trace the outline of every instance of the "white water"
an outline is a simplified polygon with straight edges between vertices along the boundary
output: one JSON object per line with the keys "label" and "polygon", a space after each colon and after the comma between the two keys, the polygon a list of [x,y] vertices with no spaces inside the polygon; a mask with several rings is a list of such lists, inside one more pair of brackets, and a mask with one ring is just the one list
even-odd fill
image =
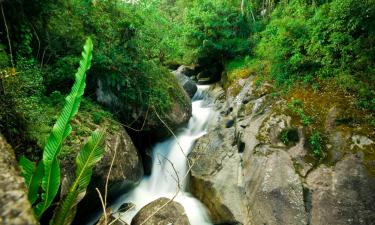
{"label": "white water", "polygon": [[[122,220],[130,224],[131,220],[140,209],[147,204],[161,197],[173,198],[178,193],[174,201],[178,202],[183,206],[191,224],[192,225],[211,225],[211,224],[204,205],[187,192],[185,192],[188,175],[188,171],[187,156],[192,149],[197,139],[205,134],[209,120],[213,113],[204,98],[204,93],[208,86],[198,86],[198,90],[193,99],[192,106],[192,116],[189,121],[188,126],[181,131],[177,136],[177,140],[173,137],[161,143],[156,144],[153,150],[153,163],[151,176],[145,177],[137,187],[122,197],[120,204],[125,203],[131,203],[136,204],[134,208],[121,215]],[[180,187],[180,191],[178,192],[178,186]]]}

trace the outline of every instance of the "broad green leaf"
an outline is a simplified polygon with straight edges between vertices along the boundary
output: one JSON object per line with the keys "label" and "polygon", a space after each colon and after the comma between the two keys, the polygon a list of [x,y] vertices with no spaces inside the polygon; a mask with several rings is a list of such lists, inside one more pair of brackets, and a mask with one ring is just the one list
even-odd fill
{"label": "broad green leaf", "polygon": [[30,182],[32,178],[34,171],[35,173],[36,168],[35,163],[31,161],[27,158],[23,156],[20,159],[19,164],[21,171],[21,175],[24,177],[26,185],[29,189]]}
{"label": "broad green leaf", "polygon": [[28,191],[28,197],[31,204],[34,204],[37,199],[38,195],[39,188],[43,177],[44,171],[44,167],[42,162],[39,162],[38,166],[35,166],[35,163],[23,156],[20,160],[19,164],[21,169],[21,175],[24,176],[26,184]]}
{"label": "broad green leaf", "polygon": [[37,218],[41,217],[43,213],[51,204],[56,195],[60,185],[60,170],[57,157],[60,153],[62,144],[64,140],[70,133],[72,129],[70,123],[70,122],[78,111],[83,93],[86,85],[85,81],[86,79],[86,73],[91,65],[93,43],[89,37],[85,44],[80,63],[77,73],[75,75],[75,82],[70,93],[66,98],[64,107],[53,128],[43,152],[44,175],[42,182],[42,188],[44,192],[41,196],[41,201],[37,206],[35,211]]}
{"label": "broad green leaf", "polygon": [[62,203],[58,207],[57,213],[55,214],[51,224],[58,225],[63,225],[68,224],[67,218],[71,218],[68,216],[73,213],[74,206],[80,201],[76,198],[82,193],[84,193],[90,181],[92,173],[93,166],[101,159],[104,153],[103,147],[104,137],[104,132],[98,130],[93,132],[91,137],[90,137],[85,145],[76,158],[76,177],[70,189],[68,194]]}

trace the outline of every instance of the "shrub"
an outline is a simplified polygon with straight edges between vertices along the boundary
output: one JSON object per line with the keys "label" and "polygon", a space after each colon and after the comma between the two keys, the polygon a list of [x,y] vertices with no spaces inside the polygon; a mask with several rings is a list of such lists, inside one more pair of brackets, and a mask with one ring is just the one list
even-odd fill
{"label": "shrub", "polygon": [[314,132],[313,132],[309,139],[309,142],[311,146],[312,151],[315,157],[319,158],[319,159],[323,157],[323,139],[321,133],[317,131],[316,131]]}

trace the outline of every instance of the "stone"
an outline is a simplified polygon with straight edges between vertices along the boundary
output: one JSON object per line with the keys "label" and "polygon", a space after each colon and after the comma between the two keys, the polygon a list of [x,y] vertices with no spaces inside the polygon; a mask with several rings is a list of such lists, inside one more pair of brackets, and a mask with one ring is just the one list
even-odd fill
{"label": "stone", "polygon": [[[167,198],[160,198],[143,207],[135,216],[132,220],[131,225],[138,225],[142,224],[147,225],[190,225],[188,218],[183,207],[178,203]],[[154,214],[150,219],[149,217],[153,214]],[[144,224],[143,222],[147,220]]]}
{"label": "stone", "polygon": [[240,152],[238,153],[237,147],[232,145],[235,138],[234,131],[234,127],[231,128],[214,130],[205,136],[199,139],[195,147],[189,156],[189,159],[192,163],[190,191],[208,207],[210,216],[213,223],[217,224],[234,223],[239,221],[243,221],[243,216],[245,212],[242,203],[242,189],[238,184],[241,172],[240,164],[241,160]]}
{"label": "stone", "polygon": [[262,126],[261,130],[259,132],[260,138],[264,143],[268,143],[276,147],[283,147],[285,143],[282,143],[280,139],[280,135],[282,131],[288,128],[290,128],[291,117],[286,115],[280,114],[282,115],[272,114],[264,123]]}
{"label": "stone", "polygon": [[248,216],[247,220],[243,224],[266,224],[273,225],[282,224],[307,225],[307,215],[305,209],[302,183],[300,178],[294,169],[292,161],[286,151],[273,149],[268,155],[254,155],[249,159],[243,159],[249,161],[244,165],[243,174],[246,185],[245,192]]}
{"label": "stone", "polygon": [[136,184],[143,176],[143,168],[140,156],[131,139],[125,130],[122,127],[119,131],[113,134],[109,134],[106,139],[105,153],[101,161],[94,167],[93,174],[92,182],[93,186],[97,187],[101,190],[104,190],[105,182],[106,182],[112,160],[114,160],[110,175],[108,179],[109,190],[112,192],[117,192],[130,183]]}
{"label": "stone", "polygon": [[[204,136],[199,139],[188,157],[192,163],[190,189],[193,195],[205,204],[214,224],[275,225],[283,224],[308,225],[374,224],[375,219],[374,178],[370,173],[372,162],[368,155],[374,147],[374,139],[354,133],[355,129],[338,124],[337,116],[340,109],[332,107],[323,123],[326,131],[327,158],[319,162],[311,157],[307,134],[311,134],[311,127],[292,128],[292,119],[287,110],[287,102],[283,100],[273,101],[266,89],[261,93],[253,93],[258,91],[250,77],[236,81],[225,93],[217,84],[210,89],[215,110],[219,111],[217,123]],[[282,143],[281,136],[283,131],[292,131],[288,137],[290,143]],[[330,167],[321,163],[327,163]]]}
{"label": "stone", "polygon": [[[106,107],[118,117],[123,124],[131,124],[132,128],[140,131],[134,133],[139,133],[143,140],[147,140],[151,143],[172,136],[166,125],[172,130],[174,131],[189,121],[192,111],[191,100],[187,94],[178,82],[178,81],[171,73],[169,78],[173,84],[173,91],[170,95],[171,99],[171,107],[163,113],[159,112],[156,113],[152,106],[145,108],[135,107],[124,102],[121,98],[124,92],[119,85],[115,88],[112,87],[108,80],[104,77],[100,77],[92,78],[97,82],[96,95],[96,99],[98,102]],[[138,137],[134,137],[131,133],[133,140],[137,141]]]}
{"label": "stone", "polygon": [[[84,199],[79,203],[78,212],[81,216],[76,218],[76,220],[84,220],[87,214],[100,210],[101,206],[98,196],[98,194],[95,189],[98,188],[103,196],[105,192],[105,186],[110,167],[113,159],[114,158],[113,164],[110,175],[108,179],[108,201],[110,201],[118,196],[134,187],[142,178],[144,174],[141,158],[132,141],[126,131],[122,128],[114,133],[107,133],[104,156],[98,164],[94,166],[92,178],[89,185]],[[68,173],[66,176],[74,175],[74,173]],[[69,163],[63,167],[65,167],[69,167]],[[65,179],[70,179],[66,177]]]}
{"label": "stone", "polygon": [[186,67],[182,66],[176,70],[172,72],[175,76],[180,84],[189,96],[191,98],[193,97],[197,90],[197,86],[195,82],[189,78],[186,74]]}
{"label": "stone", "polygon": [[359,149],[364,149],[364,147],[375,144],[374,143],[374,141],[365,136],[357,135],[353,135],[351,139],[352,141],[352,146],[351,144],[350,148],[353,149],[356,147],[361,148]]}
{"label": "stone", "polygon": [[188,77],[191,77],[197,74],[196,73],[194,66],[193,66],[182,65],[178,67],[177,70],[180,73]]}
{"label": "stone", "polygon": [[369,225],[374,223],[375,219],[375,194],[374,190],[375,184],[375,178],[369,176],[364,166],[360,157],[350,154],[340,161],[333,167],[329,167],[322,165],[308,175],[306,182],[310,192],[311,200],[310,225],[339,225],[343,224],[352,225]]}
{"label": "stone", "polygon": [[313,167],[313,164],[305,161],[305,158],[308,153],[308,151],[305,147],[306,143],[306,139],[303,127],[299,127],[298,129],[298,133],[299,141],[295,146],[291,147],[288,151],[288,153],[293,161],[295,169],[302,177],[306,177],[307,173],[310,172]]}
{"label": "stone", "polygon": [[13,149],[8,144],[2,135],[0,133],[0,224],[25,225],[29,225],[38,224],[34,217],[33,211],[30,203],[28,200],[26,186],[24,182],[24,178],[20,176],[20,173]]}

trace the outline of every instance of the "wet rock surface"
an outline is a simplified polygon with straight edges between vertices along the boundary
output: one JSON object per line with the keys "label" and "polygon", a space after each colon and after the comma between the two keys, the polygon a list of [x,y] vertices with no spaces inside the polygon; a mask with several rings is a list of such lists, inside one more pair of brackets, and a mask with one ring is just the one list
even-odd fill
{"label": "wet rock surface", "polygon": [[[333,107],[327,116],[324,126],[328,134],[326,147],[330,154],[329,165],[314,160],[309,146],[306,127],[293,127],[291,116],[280,111],[276,111],[274,106],[287,105],[283,100],[273,101],[266,84],[256,90],[253,76],[239,81],[225,91],[218,85],[214,85],[210,90],[215,108],[220,114],[213,126],[206,135],[199,139],[189,158],[193,164],[190,185],[191,192],[207,206],[214,224],[242,224],[246,225],[271,224],[315,225],[332,224],[373,224],[375,212],[374,203],[374,178],[368,172],[364,165],[364,158],[361,150],[375,149],[374,141],[363,135],[357,135],[352,131],[342,129],[337,123],[337,109]],[[288,143],[284,142],[282,136],[288,131]]]}
{"label": "wet rock surface", "polygon": [[13,150],[7,143],[0,133],[0,224],[25,225],[29,225],[38,224],[34,217],[32,209],[30,204],[28,200],[26,187],[24,182],[24,178],[20,176],[20,172],[18,168],[18,164],[15,157]]}
{"label": "wet rock surface", "polygon": [[173,71],[173,73],[176,77],[180,84],[189,96],[191,98],[193,97],[197,90],[197,86],[195,82],[191,79],[189,77],[191,74],[191,69],[189,69],[186,66],[182,65],[177,70]]}
{"label": "wet rock surface", "polygon": [[160,198],[145,206],[136,214],[131,223],[131,225],[138,225],[142,224],[149,225],[190,225],[188,218],[183,207],[178,203],[166,198]]}

